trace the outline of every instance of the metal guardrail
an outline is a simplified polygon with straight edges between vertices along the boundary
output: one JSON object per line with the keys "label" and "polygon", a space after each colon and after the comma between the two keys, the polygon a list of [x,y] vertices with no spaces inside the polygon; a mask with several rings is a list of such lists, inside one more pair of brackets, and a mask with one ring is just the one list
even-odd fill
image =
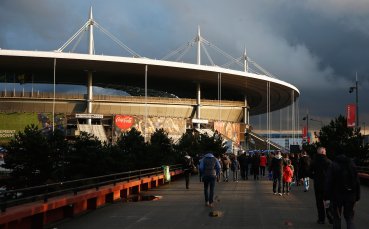
{"label": "metal guardrail", "polygon": [[[77,193],[87,189],[96,188],[97,191],[102,186],[114,184],[114,185],[119,182],[134,180],[155,175],[159,175],[164,173],[163,167],[157,167],[145,169],[118,173],[100,176],[87,178],[61,182],[31,187],[13,190],[0,191],[0,207],[2,212],[6,212],[6,208],[18,205],[42,200],[46,203],[49,198],[67,194],[72,194],[77,195]],[[182,168],[182,165],[178,164],[169,166],[170,171],[174,171]]]}
{"label": "metal guardrail", "polygon": [[289,149],[287,149],[284,147],[276,143],[271,141],[260,135],[253,132],[248,133],[253,137],[258,139],[266,144],[269,144],[279,150],[282,150],[286,152],[289,152]]}
{"label": "metal guardrail", "polygon": [[[54,98],[54,95],[52,92],[33,92],[35,93],[27,92],[22,92],[16,91],[15,93],[11,91],[6,93],[4,91],[0,91],[0,98],[5,99],[28,99],[50,100]],[[116,102],[139,103],[143,103],[144,97],[142,96],[131,96],[109,95],[105,95],[95,94],[93,100],[99,102],[105,101]],[[193,105],[197,105],[196,99],[184,98],[176,98],[156,97],[148,96],[148,103],[157,103],[174,104]],[[56,93],[55,98],[61,100],[79,100],[83,101],[86,100],[87,96],[86,94],[76,93]],[[222,100],[222,106],[243,106],[244,101],[238,101]],[[212,100],[202,99],[202,105],[219,106],[219,100]]]}

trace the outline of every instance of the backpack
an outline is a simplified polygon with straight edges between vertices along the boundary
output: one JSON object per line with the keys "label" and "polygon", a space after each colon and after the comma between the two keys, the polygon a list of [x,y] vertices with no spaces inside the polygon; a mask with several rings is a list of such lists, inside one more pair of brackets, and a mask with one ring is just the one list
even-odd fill
{"label": "backpack", "polygon": [[237,164],[238,166],[237,160],[232,160],[231,167],[232,170],[237,170],[238,168]]}
{"label": "backpack", "polygon": [[216,172],[215,168],[217,161],[217,159],[213,157],[206,157],[203,159],[204,167],[203,176],[216,176]]}

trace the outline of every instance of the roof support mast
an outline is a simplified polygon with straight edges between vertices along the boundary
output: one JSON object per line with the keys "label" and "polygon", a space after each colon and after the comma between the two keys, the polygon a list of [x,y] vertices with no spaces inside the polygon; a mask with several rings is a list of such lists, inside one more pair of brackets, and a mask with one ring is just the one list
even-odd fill
{"label": "roof support mast", "polygon": [[[196,117],[197,119],[201,119],[201,86],[199,81],[197,84],[197,104],[196,109],[197,107],[196,113]],[[197,45],[197,64],[200,65],[201,65],[201,39],[200,30],[200,26],[198,26],[198,31],[196,39]],[[201,129],[200,128],[200,123],[197,123],[197,128]]]}
{"label": "roof support mast", "polygon": [[197,64],[200,65],[201,65],[201,42],[202,38],[201,40],[200,30],[200,26],[198,26],[198,32],[196,40],[197,44]]}
{"label": "roof support mast", "polygon": [[[92,113],[92,107],[93,95],[92,76],[92,72],[90,69],[88,72],[87,92],[88,96],[87,101],[87,113],[90,114]],[[88,24],[89,28],[89,55],[94,55],[94,46],[93,29],[94,23],[92,11],[92,7],[91,5],[90,11]],[[90,126],[91,124],[91,119],[90,117],[87,121]]]}
{"label": "roof support mast", "polygon": [[244,54],[244,72],[249,72],[248,59],[247,54],[246,47],[245,45]]}

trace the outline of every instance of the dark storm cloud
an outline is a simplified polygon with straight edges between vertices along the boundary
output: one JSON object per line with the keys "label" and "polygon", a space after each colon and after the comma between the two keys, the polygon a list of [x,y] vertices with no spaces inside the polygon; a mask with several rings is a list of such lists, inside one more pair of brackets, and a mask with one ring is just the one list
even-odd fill
{"label": "dark storm cloud", "polygon": [[[362,116],[368,116],[369,108],[364,98],[369,97],[369,64],[369,5],[367,0],[306,0],[302,1],[288,0],[247,0],[202,0],[173,1],[169,0],[106,1],[40,0],[1,0],[0,5],[0,48],[14,49],[51,50],[59,48],[87,19],[89,7],[92,5],[94,9],[94,18],[105,28],[138,53],[149,58],[161,58],[170,51],[191,40],[196,34],[198,25],[201,26],[202,36],[226,52],[236,57],[241,56],[246,45],[249,56],[280,79],[295,85],[301,91],[300,112],[306,111],[323,119],[329,119],[344,113],[346,104],[354,101],[353,94],[348,94],[348,88],[353,85],[356,71],[359,75]],[[95,29],[96,53],[110,55],[128,55]],[[212,56],[213,60],[219,60],[216,64],[221,65],[228,61]],[[86,52],[86,41],[80,41],[85,47],[79,51]],[[189,53],[194,60],[195,53]],[[206,63],[205,54],[202,61]]]}

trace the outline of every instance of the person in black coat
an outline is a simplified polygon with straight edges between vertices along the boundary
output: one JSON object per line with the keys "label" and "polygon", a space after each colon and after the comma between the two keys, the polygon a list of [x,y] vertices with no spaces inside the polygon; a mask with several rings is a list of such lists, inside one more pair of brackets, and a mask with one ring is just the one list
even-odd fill
{"label": "person in black coat", "polygon": [[254,176],[254,180],[259,180],[259,169],[260,161],[260,157],[258,153],[255,153],[252,157],[251,161],[253,174]]}
{"label": "person in black coat", "polygon": [[299,178],[298,174],[299,166],[299,161],[298,154],[296,153],[291,153],[290,160],[291,158],[291,163],[294,169],[294,173],[293,178],[294,181],[296,186],[299,186]]}
{"label": "person in black coat", "polygon": [[333,216],[333,228],[336,229],[341,228],[341,223],[342,211],[343,209],[343,214],[346,221],[347,227],[349,229],[355,228],[353,223],[354,213],[354,207],[356,202],[360,200],[360,182],[355,165],[351,159],[340,153],[336,158],[328,170],[325,187],[325,195],[330,199]]}
{"label": "person in black coat", "polygon": [[310,170],[311,159],[310,158],[307,154],[305,150],[304,152],[303,150],[301,158],[299,160],[299,178],[302,179],[304,187],[304,192],[307,192],[309,189],[310,184],[309,180]]}
{"label": "person in black coat", "polygon": [[[282,184],[283,166],[283,159],[281,155],[281,152],[278,152],[273,158],[271,162],[271,169],[273,176],[273,191],[274,195],[280,194],[278,195],[282,196],[281,189]],[[277,185],[278,187],[278,194],[277,191]]]}
{"label": "person in black coat", "polygon": [[314,179],[314,187],[316,202],[316,204],[318,212],[318,219],[317,223],[322,224],[326,223],[325,222],[326,215],[330,223],[332,223],[331,213],[329,212],[329,208],[325,209],[324,202],[328,198],[324,196],[326,176],[328,169],[330,166],[332,162],[327,158],[326,154],[326,150],[324,147],[320,147],[317,149],[317,153],[311,165],[311,178]]}
{"label": "person in black coat", "polygon": [[245,173],[244,160],[246,159],[245,152],[241,152],[238,157],[237,159],[238,159],[240,166],[240,171],[241,179],[244,180],[245,180]]}
{"label": "person in black coat", "polygon": [[189,156],[188,153],[186,153],[183,162],[183,166],[185,179],[186,189],[189,189],[189,185],[190,177],[191,174],[194,166],[194,162],[192,158],[192,157]]}

